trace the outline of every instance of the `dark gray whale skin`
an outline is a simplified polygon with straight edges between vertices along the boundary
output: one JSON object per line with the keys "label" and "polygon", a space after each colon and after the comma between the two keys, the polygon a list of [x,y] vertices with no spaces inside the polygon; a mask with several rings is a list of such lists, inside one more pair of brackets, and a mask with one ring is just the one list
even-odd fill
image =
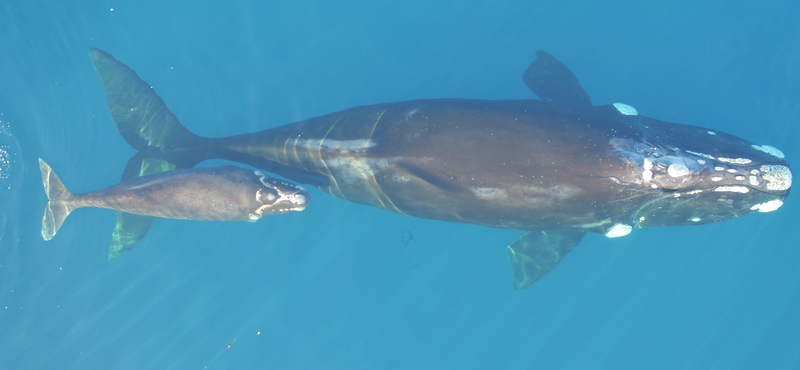
{"label": "dark gray whale skin", "polygon": [[49,200],[43,217],[42,236],[46,241],[53,238],[67,216],[75,209],[85,207],[103,208],[138,215],[166,218],[207,221],[255,221],[267,215],[303,210],[308,203],[309,195],[303,188],[287,182],[269,177],[260,172],[233,166],[177,170],[134,178],[105,189],[83,194],[76,194],[69,191],[49,165],[40,159],[39,163],[44,187]]}
{"label": "dark gray whale skin", "polygon": [[542,51],[523,74],[523,81],[541,100],[504,100],[432,99],[361,106],[254,133],[219,139],[196,136],[183,127],[153,90],[129,68],[101,50],[90,49],[90,57],[103,82],[112,116],[125,140],[144,157],[161,158],[183,169],[210,158],[222,158],[248,164],[309,185],[344,199],[412,216],[527,231],[506,248],[518,289],[528,286],[555,268],[589,231],[612,237],[626,236],[633,228],[706,224],[779,208],[790,192],[792,174],[781,151],[766,145],[757,145],[732,135],[695,126],[670,123],[641,116],[632,107],[622,104],[594,106],[574,75],[554,57]]}

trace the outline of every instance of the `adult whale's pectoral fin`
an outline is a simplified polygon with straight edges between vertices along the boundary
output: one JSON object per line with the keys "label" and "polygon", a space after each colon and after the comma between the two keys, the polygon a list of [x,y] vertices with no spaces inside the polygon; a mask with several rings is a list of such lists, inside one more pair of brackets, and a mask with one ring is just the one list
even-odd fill
{"label": "adult whale's pectoral fin", "polygon": [[514,288],[518,290],[528,287],[555,268],[568,253],[574,249],[584,236],[585,232],[567,231],[532,231],[523,235],[508,246],[506,252],[514,273]]}
{"label": "adult whale's pectoral fin", "polygon": [[591,107],[591,102],[588,95],[572,72],[562,63],[554,57],[548,53],[543,51],[536,51],[536,58],[523,73],[523,82],[538,96],[544,100],[553,102],[576,108]]}
{"label": "adult whale's pectoral fin", "polygon": [[[117,212],[115,225],[108,251],[108,261],[117,257],[122,253],[131,249],[146,235],[156,218],[154,217],[137,215],[121,212]],[[151,158],[146,158],[143,153],[138,153],[129,160],[122,177],[122,182],[135,177],[150,175],[177,169],[174,164],[159,159]]]}
{"label": "adult whale's pectoral fin", "polygon": [[93,48],[88,51],[93,64],[100,75],[106,94],[109,109],[113,119],[125,140],[136,150],[143,151],[153,148],[166,152],[170,152],[175,148],[187,147],[196,142],[197,137],[182,126],[149,84],[144,81],[130,68],[102,50]]}

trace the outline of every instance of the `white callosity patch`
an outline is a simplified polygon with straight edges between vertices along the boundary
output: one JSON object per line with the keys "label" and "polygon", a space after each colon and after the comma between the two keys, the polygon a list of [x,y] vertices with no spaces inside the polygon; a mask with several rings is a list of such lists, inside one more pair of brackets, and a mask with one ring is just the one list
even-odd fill
{"label": "white callosity patch", "polygon": [[629,235],[632,229],[632,226],[618,223],[616,224],[610,229],[606,232],[605,236],[609,238],[614,238]]}
{"label": "white callosity patch", "polygon": [[701,157],[708,159],[716,160],[716,158],[714,156],[707,154],[704,153],[687,150],[685,150],[686,153]]}
{"label": "white callosity patch", "polygon": [[644,170],[642,173],[642,177],[644,181],[644,182],[648,182],[652,180],[653,178],[653,174],[652,169],[654,165],[652,161],[648,158],[644,158],[643,162],[643,166]]}
{"label": "white callosity patch", "polygon": [[712,131],[708,131],[706,132],[710,135],[716,135],[716,132]]}
{"label": "white callosity patch", "polygon": [[702,219],[698,217],[693,217],[695,218],[691,218],[690,221],[693,222],[700,222]]}
{"label": "white callosity patch", "polygon": [[[304,209],[308,203],[308,197],[304,188],[298,185],[277,179],[271,178],[260,171],[253,171],[258,177],[264,187],[275,192],[277,196],[270,191],[262,192],[263,189],[259,189],[256,194],[256,200],[263,204],[250,215],[250,220],[257,220],[264,215],[264,212],[277,206],[287,206],[284,208],[278,208],[274,210],[278,213],[294,211],[300,211]],[[264,200],[270,201],[266,204]],[[291,206],[286,205],[287,201]],[[264,193],[268,194],[265,197]]]}
{"label": "white callosity patch", "polygon": [[745,158],[728,158],[720,157],[717,159],[721,162],[733,164],[743,165],[752,163],[752,160]]}
{"label": "white callosity patch", "polygon": [[714,189],[715,192],[731,192],[745,194],[749,192],[749,188],[742,186],[720,186]]}
{"label": "white callosity patch", "polygon": [[762,165],[759,169],[762,173],[762,179],[767,182],[766,186],[768,190],[779,191],[788,190],[792,184],[792,175],[791,171],[788,167],[780,165]]}
{"label": "white callosity patch", "polygon": [[785,156],[781,151],[774,147],[767,145],[752,145],[753,148],[760,151],[764,152],[773,156],[780,159],[784,159],[786,157]]}
{"label": "white callosity patch", "polygon": [[264,203],[266,201],[271,203],[275,201],[277,198],[275,194],[271,192],[264,192],[263,189],[258,189],[256,193],[256,201],[260,203]]}
{"label": "white callosity patch", "polygon": [[783,201],[777,199],[772,200],[752,206],[750,209],[754,211],[763,212],[771,212],[779,208],[783,205]]}
{"label": "white callosity patch", "polygon": [[668,175],[674,178],[677,177],[681,177],[689,174],[690,172],[688,168],[684,165],[680,164],[670,164],[667,169]]}
{"label": "white callosity patch", "polygon": [[621,114],[634,116],[638,115],[638,111],[633,107],[629,105],[622,103],[614,103],[613,105]]}
{"label": "white callosity patch", "polygon": [[759,181],[757,176],[755,176],[751,175],[750,177],[749,175],[749,184],[753,186],[758,186],[760,182]]}

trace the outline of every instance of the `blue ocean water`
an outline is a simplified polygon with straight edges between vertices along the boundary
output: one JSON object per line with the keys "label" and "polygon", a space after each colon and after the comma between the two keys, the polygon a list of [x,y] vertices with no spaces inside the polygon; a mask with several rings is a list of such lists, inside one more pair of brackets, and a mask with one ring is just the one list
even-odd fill
{"label": "blue ocean water", "polygon": [[251,1],[79,1],[63,2],[10,0],[0,5],[0,336],[0,369],[793,369],[800,368],[800,237],[798,201],[791,196],[779,211],[698,227],[642,229],[617,240],[589,234],[553,273],[523,291],[514,291],[504,248],[519,232],[412,218],[350,203],[312,189],[312,205],[303,212],[265,218],[256,223],[223,223],[159,220],[137,248],[110,262],[105,258],[115,213],[96,209],[76,210],[52,242],[40,239],[41,215],[46,202],[36,162],[40,156],[49,162],[73,191],[91,191],[116,183],[128,158],[134,154],[111,121],[102,87],[85,51],[92,46],[108,51],[150,83],[187,128],[204,136],[224,136],[260,130],[362,104],[425,98],[527,99],[533,97],[519,78],[538,50],[548,50],[573,70],[596,104],[627,102],[645,116],[720,130],[782,149],[791,164],[800,162],[800,70],[800,4],[794,1],[744,2],[565,1],[561,2],[482,1],[452,2],[301,1],[289,3]]}

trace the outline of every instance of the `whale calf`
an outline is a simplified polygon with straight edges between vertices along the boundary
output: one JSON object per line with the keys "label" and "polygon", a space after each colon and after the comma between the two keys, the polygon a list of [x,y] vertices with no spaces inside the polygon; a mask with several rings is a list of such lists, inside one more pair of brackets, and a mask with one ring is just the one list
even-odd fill
{"label": "whale calf", "polygon": [[256,221],[264,216],[303,210],[308,204],[309,194],[301,187],[288,182],[272,178],[260,172],[233,166],[176,170],[138,177],[101,190],[78,195],[69,191],[45,160],[39,159],[43,185],[48,199],[42,223],[42,237],[46,240],[51,240],[60,228],[67,216],[76,208],[91,207],[110,209],[131,214],[163,218],[209,221]]}
{"label": "whale calf", "polygon": [[[636,228],[700,225],[778,209],[786,199],[792,185],[792,171],[782,152],[772,146],[757,144],[720,131],[644,117],[634,107],[621,103],[594,106],[575,76],[556,58],[542,50],[522,75],[522,80],[541,100],[428,99],[360,106],[261,131],[224,138],[201,137],[187,130],[153,90],[133,70],[101,50],[91,49],[88,53],[104,87],[111,116],[124,139],[143,157],[157,158],[187,169],[207,159],[220,158],[242,163],[318,188],[342,199],[416,217],[525,231],[505,249],[513,270],[515,288],[520,289],[530,285],[555,268],[589,231],[612,238],[625,236]],[[148,220],[119,223],[117,229],[141,236]]]}

